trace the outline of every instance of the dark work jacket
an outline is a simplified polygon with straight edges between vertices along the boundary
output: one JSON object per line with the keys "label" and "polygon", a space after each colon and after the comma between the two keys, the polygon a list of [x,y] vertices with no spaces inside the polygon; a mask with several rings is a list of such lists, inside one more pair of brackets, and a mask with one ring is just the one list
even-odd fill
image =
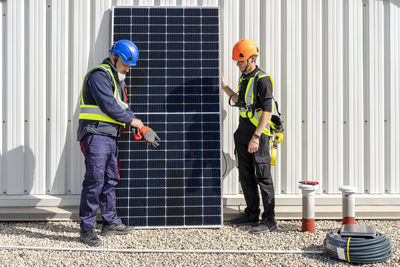
{"label": "dark work jacket", "polygon": [[[83,83],[83,97],[86,105],[95,105],[99,106],[101,110],[113,119],[119,122],[130,124],[135,115],[130,109],[123,110],[119,105],[113,96],[114,90],[114,84],[112,78],[109,73],[101,69],[95,69],[87,74],[84,82]],[[119,137],[122,126],[117,124],[103,121],[85,120],[80,119],[77,134],[77,139],[78,141],[82,140],[85,135],[89,133],[115,137]],[[117,71],[108,58],[106,58],[101,64],[108,64],[111,68],[118,86],[122,100],[126,103],[124,90],[125,82],[119,82]]]}

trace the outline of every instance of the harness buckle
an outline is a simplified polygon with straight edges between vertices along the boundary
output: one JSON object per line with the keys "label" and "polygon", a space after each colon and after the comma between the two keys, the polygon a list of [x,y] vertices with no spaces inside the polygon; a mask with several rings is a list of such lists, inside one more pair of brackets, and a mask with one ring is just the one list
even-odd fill
{"label": "harness buckle", "polygon": [[275,135],[273,143],[273,147],[277,149],[278,147],[278,141],[276,136]]}
{"label": "harness buckle", "polygon": [[[254,117],[254,113],[253,110],[252,105],[246,104],[245,109],[246,107],[247,112],[246,110],[246,116],[247,118],[252,119]],[[250,111],[252,114],[251,118],[250,118],[248,114]]]}

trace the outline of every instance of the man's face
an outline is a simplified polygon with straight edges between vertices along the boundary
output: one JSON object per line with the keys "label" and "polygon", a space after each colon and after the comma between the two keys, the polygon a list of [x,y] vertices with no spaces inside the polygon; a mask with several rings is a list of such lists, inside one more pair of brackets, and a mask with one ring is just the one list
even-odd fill
{"label": "man's face", "polygon": [[124,61],[120,58],[119,58],[116,65],[117,71],[122,74],[124,74],[128,73],[130,69],[130,65],[127,64],[123,62]]}
{"label": "man's face", "polygon": [[241,61],[236,61],[236,65],[238,66],[241,72],[243,72],[247,69],[246,68],[248,64],[249,66],[254,63],[255,59],[255,57],[253,56],[249,58],[247,59],[249,60]]}
{"label": "man's face", "polygon": [[247,65],[247,61],[237,61],[236,65],[238,66],[241,72],[245,72],[243,71],[245,70]]}

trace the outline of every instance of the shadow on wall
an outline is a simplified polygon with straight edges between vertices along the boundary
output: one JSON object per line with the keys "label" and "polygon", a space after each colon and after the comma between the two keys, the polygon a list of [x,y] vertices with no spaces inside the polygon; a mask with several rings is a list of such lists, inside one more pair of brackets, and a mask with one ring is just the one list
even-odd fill
{"label": "shadow on wall", "polygon": [[[400,8],[400,0],[389,0],[391,1],[383,0],[378,0],[384,3],[384,4],[388,3],[386,4],[391,4],[395,5],[398,8]],[[368,4],[368,0],[363,0],[363,2],[362,0],[363,4]]]}
{"label": "shadow on wall", "polygon": [[[63,132],[58,132],[55,127],[48,127],[47,135],[39,138],[51,138],[51,142],[46,142],[45,157],[46,165],[41,162],[36,162],[37,157],[28,146],[21,146],[6,152],[0,157],[2,164],[0,182],[3,186],[3,190],[2,194],[18,195],[30,195],[30,199],[37,195],[80,195],[81,187],[84,171],[83,157],[80,151],[79,142],[76,141],[76,132],[78,125],[79,113],[80,109],[79,102],[79,97],[72,100],[72,96],[80,96],[81,84],[85,73],[77,73],[79,79],[72,79],[68,76],[68,81],[76,81],[76,85],[69,82],[68,87],[69,93],[69,99],[60,99],[63,101],[68,101],[68,106],[66,110],[68,113],[68,121],[62,122],[68,125]],[[79,66],[83,65],[81,61],[86,61],[87,65],[87,71],[96,65],[100,64],[102,60],[108,56],[108,49],[111,42],[110,40],[111,10],[107,9],[103,14],[101,22],[98,29],[94,29],[94,20],[91,21],[92,25],[91,30],[96,30],[97,34],[91,43],[88,58],[76,57],[70,57],[68,71],[69,75],[76,75],[73,70],[73,66]],[[78,40],[70,38],[69,47],[76,47]],[[42,168],[39,175],[40,177],[36,177],[34,172],[36,168]],[[28,206],[34,206],[39,205],[39,199],[36,201],[32,201]],[[57,205],[62,206],[69,202],[62,202]],[[55,118],[51,118],[51,123],[56,123]],[[50,89],[54,94],[59,91]],[[98,5],[95,1],[90,5]],[[75,9],[70,8],[70,13]],[[56,105],[56,109],[62,108]],[[55,141],[58,147],[54,146]],[[56,77],[52,74],[51,78]],[[58,111],[53,114],[61,113]],[[47,101],[51,101],[49,97]],[[68,32],[63,33],[68,35]]]}
{"label": "shadow on wall", "polygon": [[[42,199],[35,196],[45,193],[45,180],[40,176],[46,171],[39,172],[35,172],[38,167],[37,162],[32,150],[27,146],[21,146],[6,152],[4,155],[0,155],[0,162],[2,165],[2,171],[0,181],[3,187],[3,193],[2,206],[7,207],[19,207],[22,203],[24,207],[35,207],[39,206]],[[33,218],[34,214],[19,214],[19,212],[7,215],[3,213],[2,218],[10,219],[23,218]],[[48,212],[47,210],[41,215],[42,217],[44,213],[47,219],[57,218],[57,214]],[[16,199],[21,199],[26,197],[26,202],[16,203],[14,198],[6,198],[10,196],[21,196]],[[41,208],[37,208],[38,212]]]}
{"label": "shadow on wall", "polygon": [[[38,172],[37,170],[38,166],[37,158],[29,146],[21,146],[6,152],[4,155],[0,156],[0,162],[2,162],[2,173],[0,181],[2,185],[3,192],[1,192],[5,197],[10,196],[20,196],[22,197],[17,199],[25,198],[29,202],[14,203],[7,203],[7,201],[13,201],[5,199],[4,206],[13,207],[21,206],[20,204],[22,203],[24,207],[38,207],[43,198],[35,197],[38,195],[53,194],[49,188],[48,181],[43,176],[48,177],[48,171],[43,170]],[[57,173],[55,177],[53,185],[61,182],[60,179],[60,174]],[[53,216],[50,214],[45,218],[50,219],[57,216],[55,213]],[[65,158],[65,153],[63,153],[60,160],[62,162]],[[44,170],[45,168],[46,164],[42,164]],[[63,206],[62,200],[59,206]]]}
{"label": "shadow on wall", "polygon": [[[218,102],[218,98],[209,102],[203,102],[206,104],[203,108],[198,104],[196,99],[191,99],[191,95],[196,96],[199,92],[192,92],[189,90],[198,90],[198,88],[190,86],[198,84],[206,84],[212,81],[205,80],[199,81],[195,79],[169,92],[167,98],[167,103],[175,103],[174,98],[181,96],[187,97],[188,99],[181,98],[180,103],[193,103],[193,105],[187,106],[175,104],[168,106],[166,112],[195,112],[208,111],[212,112],[215,110],[206,110],[210,107],[206,105]],[[185,140],[189,140],[185,145],[185,148],[197,150],[198,143],[189,141],[192,140],[207,140],[207,136],[202,136],[202,132],[204,129],[195,124],[186,124],[183,126],[185,129]],[[235,161],[228,153],[222,152],[221,167],[221,175],[223,179],[226,177],[235,166]],[[211,159],[205,161],[202,166],[193,166],[196,168],[203,168],[203,172],[209,169],[217,168],[220,164],[216,165],[215,160],[220,158],[215,155],[208,155],[204,157]],[[190,164],[201,164],[198,160],[201,155],[197,155],[190,152],[185,154],[185,159],[189,159]],[[210,140],[215,140],[222,141],[216,128],[214,129],[216,136],[211,137],[211,134],[215,134],[213,132],[209,133],[211,138]],[[222,110],[221,114],[222,118],[223,122],[227,115],[227,111]],[[211,185],[216,186],[217,181],[213,181]],[[216,92],[201,92],[207,94],[212,94]],[[191,177],[196,177],[197,173],[192,173]],[[212,149],[217,149],[217,147],[212,146]],[[219,123],[219,119],[214,122]],[[196,182],[193,187],[196,187]],[[214,120],[210,118],[212,122]],[[208,178],[208,175],[204,176]],[[190,160],[193,159],[193,162]],[[211,184],[206,185],[210,186]]]}
{"label": "shadow on wall", "polygon": [[[104,58],[108,57],[108,53],[111,43],[111,31],[112,17],[112,13],[110,9],[104,11],[98,30],[94,26],[94,20],[91,21],[92,25],[91,30],[92,32],[96,32],[97,35],[92,38],[91,42],[95,42],[93,46],[92,44],[89,52],[88,65],[88,70],[100,64]],[[96,5],[96,2],[95,2],[90,5]],[[95,9],[95,6],[91,6],[92,9]]]}
{"label": "shadow on wall", "polygon": [[[1,182],[3,186],[3,190],[2,194],[9,195],[21,195],[28,194],[32,191],[33,187],[34,171],[36,165],[34,156],[32,150],[28,147],[21,145],[11,150],[6,152],[2,157],[0,153],[0,161],[2,164]],[[21,166],[22,163],[25,166]]]}

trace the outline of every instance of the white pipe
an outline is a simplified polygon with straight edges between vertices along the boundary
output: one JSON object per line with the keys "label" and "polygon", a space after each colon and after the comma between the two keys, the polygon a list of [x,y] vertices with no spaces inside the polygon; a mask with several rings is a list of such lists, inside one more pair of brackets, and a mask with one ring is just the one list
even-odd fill
{"label": "white pipe", "polygon": [[317,187],[317,185],[300,184],[298,188],[302,190],[302,232],[306,232],[315,233],[315,191]]}
{"label": "white pipe", "polygon": [[356,188],[351,186],[345,186],[340,186],[339,189],[342,193],[342,224],[355,224],[355,198]]}
{"label": "white pipe", "polygon": [[24,246],[0,246],[0,249],[16,249],[39,250],[67,251],[81,251],[104,252],[132,253],[217,253],[235,253],[233,254],[260,253],[288,254],[323,254],[323,251],[301,250],[247,250],[173,250],[166,250],[162,249],[158,250],[154,249],[123,249],[101,248],[74,248],[52,247],[46,247]]}

